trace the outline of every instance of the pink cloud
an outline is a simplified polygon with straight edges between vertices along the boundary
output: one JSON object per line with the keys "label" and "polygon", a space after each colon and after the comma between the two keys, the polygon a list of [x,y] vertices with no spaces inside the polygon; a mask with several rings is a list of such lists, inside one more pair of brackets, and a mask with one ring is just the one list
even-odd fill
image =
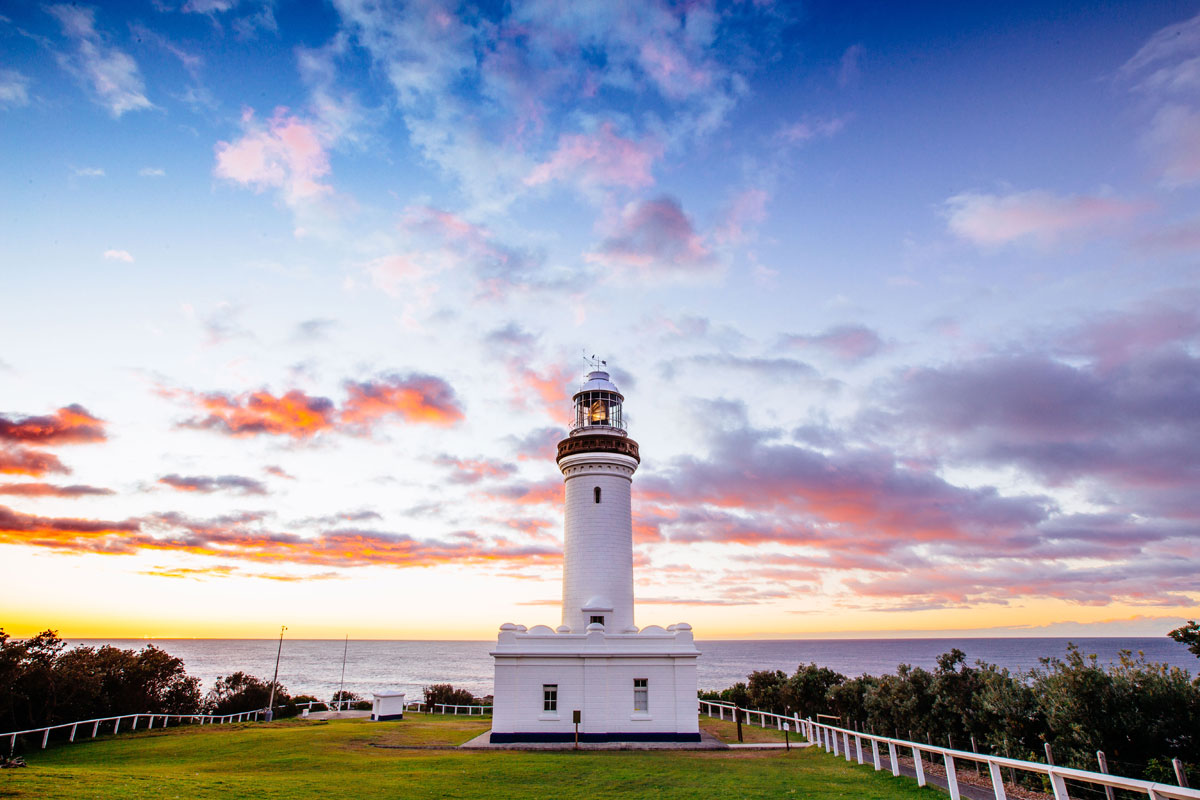
{"label": "pink cloud", "polygon": [[641,143],[623,137],[616,133],[612,124],[606,122],[595,133],[560,136],[557,148],[546,161],[535,167],[525,179],[526,185],[535,186],[553,181],[575,179],[585,188],[612,187],[640,188],[654,184],[651,169],[653,163],[662,153],[662,145],[652,141]]}
{"label": "pink cloud", "polygon": [[860,361],[877,354],[885,347],[884,342],[876,332],[861,325],[844,325],[829,329],[818,335],[791,335],[784,337],[783,344],[794,347],[813,347],[823,350],[845,361]]}
{"label": "pink cloud", "polygon": [[1200,181],[1200,112],[1183,106],[1173,104],[1162,107],[1154,117],[1148,139],[1148,143],[1161,162],[1162,184],[1170,189],[1193,185]]}
{"label": "pink cloud", "polygon": [[584,257],[590,262],[634,273],[642,277],[693,277],[699,274],[711,274],[719,267],[718,262],[675,198],[664,196],[626,206],[610,234],[597,249]]}
{"label": "pink cloud", "polygon": [[279,108],[265,126],[255,123],[252,109],[245,112],[242,119],[245,132],[241,138],[232,143],[223,141],[217,144],[215,173],[218,177],[252,187],[258,192],[266,188],[281,189],[285,202],[294,205],[331,193],[331,187],[319,181],[330,172],[329,160],[319,135],[314,127],[289,114],[285,108]]}
{"label": "pink cloud", "polygon": [[948,227],[952,233],[977,245],[993,246],[1031,239],[1042,245],[1051,244],[1069,234],[1089,231],[1127,221],[1144,211],[1144,206],[1110,197],[1082,195],[1062,196],[1039,190],[1002,195],[967,192],[953,196],[946,201]]}
{"label": "pink cloud", "polygon": [[766,219],[766,204],[770,196],[764,189],[751,188],[742,191],[735,195],[729,205],[724,221],[714,234],[714,238],[721,242],[732,243],[744,241],[753,229]]}

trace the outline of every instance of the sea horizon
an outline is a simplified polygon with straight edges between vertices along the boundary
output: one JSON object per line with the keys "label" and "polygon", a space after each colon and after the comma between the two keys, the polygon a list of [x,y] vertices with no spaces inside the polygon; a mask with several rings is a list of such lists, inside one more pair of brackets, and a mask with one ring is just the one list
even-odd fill
{"label": "sea horizon", "polygon": [[[345,652],[345,689],[367,697],[374,691],[405,691],[418,700],[424,686],[445,682],[483,697],[492,693],[492,640],[375,639],[284,639],[281,653],[278,638],[169,638],[156,639],[63,637],[68,646],[114,646],[133,650],[152,644],[183,660],[188,674],[200,678],[203,692],[211,689],[217,678],[241,671],[269,681],[279,652],[279,682],[292,694],[310,694],[326,700],[341,686],[341,671]],[[849,676],[892,674],[900,663],[927,669],[936,669],[937,657],[955,647],[964,651],[969,666],[981,661],[1014,671],[1028,671],[1045,658],[1063,658],[1070,643],[1105,664],[1116,662],[1122,650],[1144,653],[1147,661],[1181,668],[1194,675],[1200,667],[1200,661],[1181,645],[1164,636],[1152,637],[1015,636],[793,639],[699,639],[698,681],[700,690],[725,689],[757,670],[782,670],[790,675],[801,664],[815,663]]]}

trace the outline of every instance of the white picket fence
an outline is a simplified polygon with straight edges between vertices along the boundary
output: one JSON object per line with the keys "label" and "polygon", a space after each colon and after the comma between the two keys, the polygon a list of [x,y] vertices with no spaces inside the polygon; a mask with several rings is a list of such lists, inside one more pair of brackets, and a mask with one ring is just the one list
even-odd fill
{"label": "white picket fence", "polygon": [[266,709],[257,710],[226,715],[180,714],[156,714],[141,713],[84,720],[37,728],[0,734],[0,742],[5,738],[9,738],[10,756],[15,750],[17,736],[42,733],[41,748],[46,749],[50,734],[53,730],[70,729],[69,741],[74,742],[80,726],[92,725],[90,738],[96,738],[103,723],[113,722],[111,734],[120,733],[122,721],[131,720],[130,731],[137,730],[140,719],[148,719],[147,729],[154,729],[156,719],[161,719],[161,727],[167,727],[172,718],[178,723],[184,720],[196,721],[200,724],[220,724],[256,720],[265,714]]}
{"label": "white picket fence", "polygon": [[910,750],[918,786],[926,786],[925,761],[935,755],[943,760],[950,800],[961,800],[957,769],[963,761],[987,766],[995,800],[1006,800],[1007,796],[1001,773],[1002,767],[1046,776],[1052,788],[1055,800],[1070,800],[1066,780],[1075,781],[1113,789],[1123,789],[1146,795],[1151,800],[1200,800],[1200,790],[1095,772],[958,750],[850,730],[801,718],[739,707],[731,703],[700,701],[700,712],[733,722],[739,710],[746,723],[783,730],[785,725],[828,752],[859,764],[871,763],[877,772],[885,768],[880,748],[886,748],[886,759],[893,775],[900,776],[899,754]]}
{"label": "white picket fence", "polygon": [[436,713],[457,715],[462,714],[470,716],[482,716],[491,714],[493,706],[456,705],[450,704],[435,704],[431,705],[420,701],[414,701],[406,704],[405,710],[420,713]]}
{"label": "white picket fence", "polygon": [[1055,800],[1069,800],[1067,780],[1145,794],[1151,800],[1200,800],[1200,790],[1095,772],[946,748],[850,730],[805,719],[801,723],[804,736],[828,752],[844,756],[845,760],[865,764],[864,741],[869,752],[868,757],[876,771],[882,770],[881,747],[886,747],[888,761],[893,775],[900,775],[899,750],[911,751],[916,780],[921,787],[926,784],[924,758],[935,755],[944,760],[947,786],[951,800],[960,800],[958,769],[963,761],[987,766],[995,800],[1006,800],[1006,792],[1001,773],[1002,767],[1046,776],[1051,786]]}

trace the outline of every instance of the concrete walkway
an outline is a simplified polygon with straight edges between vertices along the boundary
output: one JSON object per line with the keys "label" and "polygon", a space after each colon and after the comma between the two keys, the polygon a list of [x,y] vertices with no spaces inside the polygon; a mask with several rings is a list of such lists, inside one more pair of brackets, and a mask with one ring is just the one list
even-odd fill
{"label": "concrete walkway", "polygon": [[[577,748],[581,750],[711,750],[728,749],[727,745],[709,734],[701,732],[701,741],[697,743],[671,742],[630,742],[580,743]],[[570,751],[576,749],[574,743],[514,743],[494,744],[490,742],[491,732],[488,731],[460,746],[469,749]]]}

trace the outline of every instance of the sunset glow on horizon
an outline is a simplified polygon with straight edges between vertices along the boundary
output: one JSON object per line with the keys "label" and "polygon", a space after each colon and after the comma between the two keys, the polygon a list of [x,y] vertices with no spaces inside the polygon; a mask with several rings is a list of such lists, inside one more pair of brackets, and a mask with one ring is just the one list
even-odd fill
{"label": "sunset glow on horizon", "polygon": [[500,623],[558,624],[562,554],[562,478],[553,461],[590,355],[606,358],[643,460],[632,485],[637,624],[692,623],[698,638],[890,636],[1158,636],[1200,613],[1200,22],[1195,3],[926,4],[707,2],[465,4],[182,0],[95,6],[17,3],[0,14],[0,173],[6,200],[0,231],[5,308],[0,331],[0,629],[20,638],[50,628],[69,638],[271,638],[283,623],[295,639],[492,639]]}

